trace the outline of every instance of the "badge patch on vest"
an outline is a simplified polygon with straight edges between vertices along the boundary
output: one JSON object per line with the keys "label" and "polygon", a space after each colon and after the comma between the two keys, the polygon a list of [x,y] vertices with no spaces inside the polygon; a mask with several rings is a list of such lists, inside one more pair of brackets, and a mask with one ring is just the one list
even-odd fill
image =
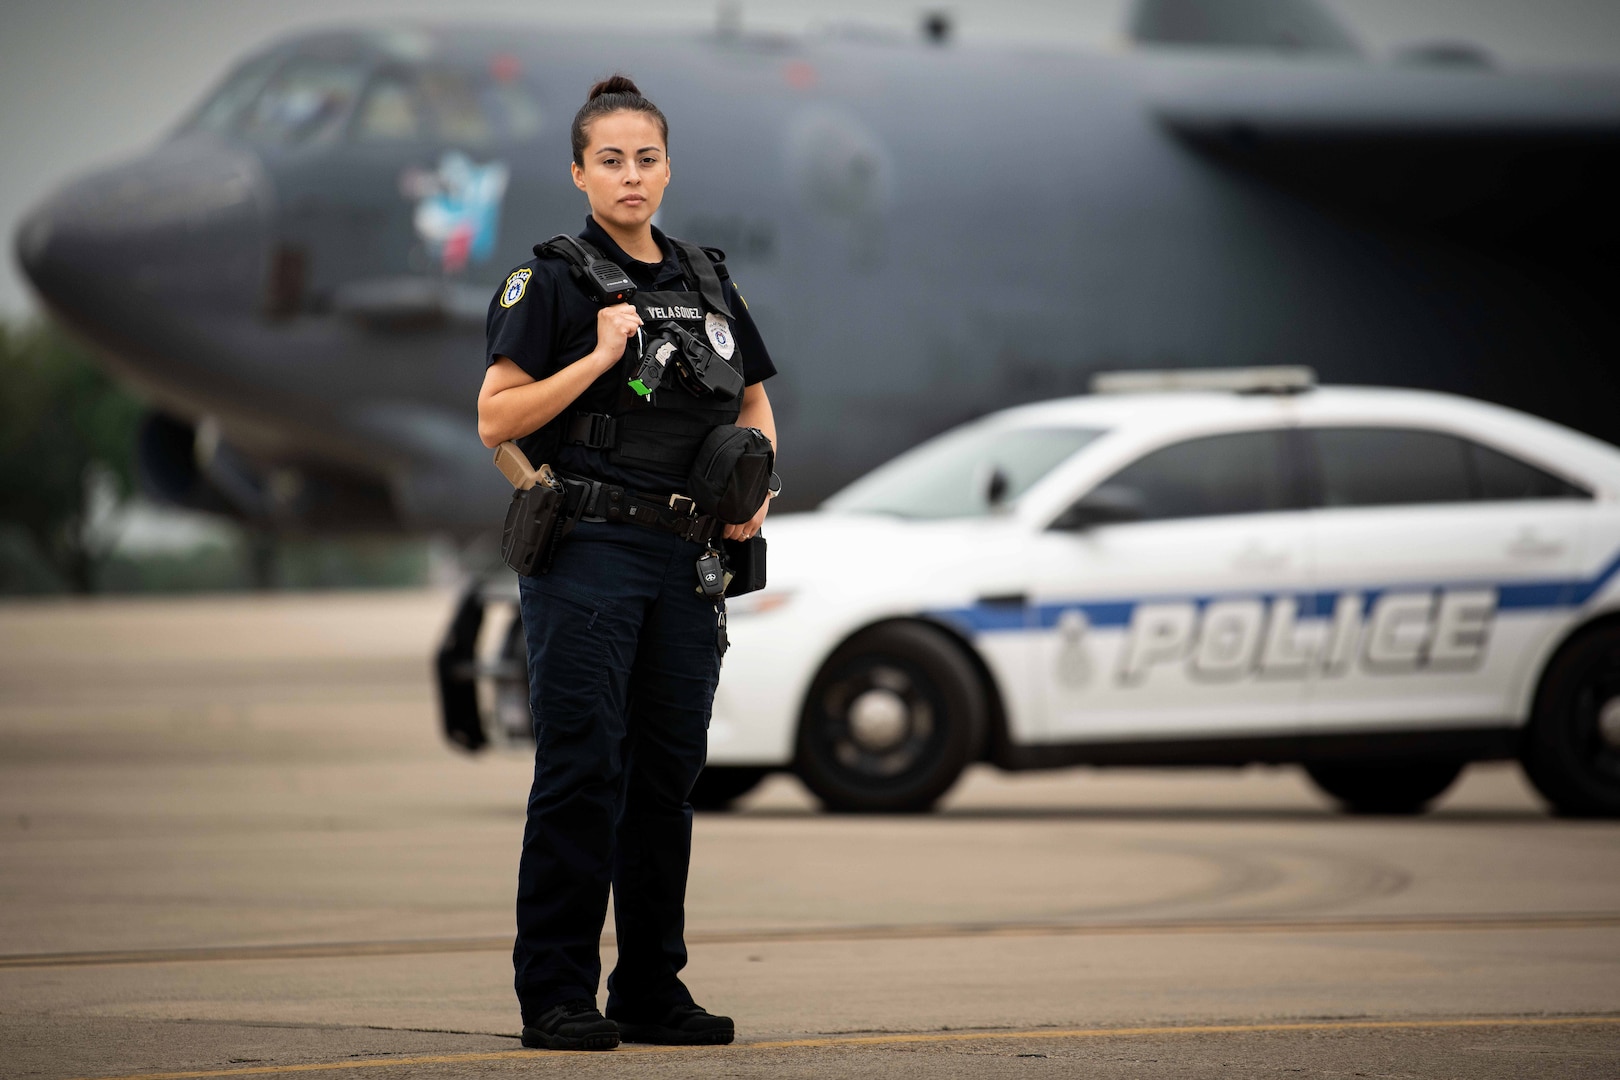
{"label": "badge patch on vest", "polygon": [[734,354],[735,344],[729,322],[724,316],[711,312],[705,316],[705,327],[707,336],[716,353],[723,359],[729,361]]}
{"label": "badge patch on vest", "polygon": [[532,269],[524,268],[513,272],[508,278],[500,299],[501,307],[510,308],[523,298],[527,284],[533,273]]}

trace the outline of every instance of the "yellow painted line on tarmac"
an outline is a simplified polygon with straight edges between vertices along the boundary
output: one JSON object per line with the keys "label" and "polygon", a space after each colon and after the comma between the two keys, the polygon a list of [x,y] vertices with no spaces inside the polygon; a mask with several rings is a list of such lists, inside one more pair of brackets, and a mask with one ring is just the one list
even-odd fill
{"label": "yellow painted line on tarmac", "polygon": [[240,1067],[229,1069],[130,1074],[116,1077],[84,1078],[79,1080],[193,1080],[203,1078],[300,1073],[375,1068],[488,1062],[509,1059],[545,1056],[554,1052],[527,1050],[500,1051],[403,1057],[382,1059],[361,1059],[352,1061]]}
{"label": "yellow painted line on tarmac", "polygon": [[1561,1026],[1578,1025],[1620,1025],[1620,1016],[1575,1017],[1467,1018],[1442,1020],[1345,1021],[1075,1029],[1041,1029],[1012,1032],[949,1031],[869,1036],[837,1036],[750,1043],[750,1049],[823,1048],[841,1046],[1021,1039],[1088,1039],[1147,1036],[1375,1030]]}
{"label": "yellow painted line on tarmac", "polygon": [[[814,1049],[879,1045],[1046,1039],[1098,1039],[1161,1036],[1421,1029],[1516,1028],[1620,1025],[1620,1016],[1574,1016],[1566,1017],[1525,1017],[1291,1022],[1212,1025],[1174,1025],[1122,1028],[1044,1029],[1013,1031],[945,1031],[854,1036],[829,1036],[735,1044],[733,1048],[625,1045],[610,1053],[675,1053],[699,1050],[728,1053],[750,1050]],[[206,1078],[307,1073],[393,1067],[470,1064],[520,1059],[565,1058],[579,1061],[579,1052],[522,1049],[277,1065],[250,1066],[226,1069],[127,1074],[113,1077],[76,1078],[80,1080],[202,1080]]]}
{"label": "yellow painted line on tarmac", "polygon": [[116,950],[0,955],[0,969],[141,964],[383,957],[448,953],[507,951],[512,947],[512,935],[498,937],[480,937],[342,942],[327,942],[226,946],[204,946],[157,949]]}
{"label": "yellow painted line on tarmac", "polygon": [[[1175,935],[1551,930],[1620,929],[1620,912],[1575,912],[1350,917],[1330,919],[1242,919],[1156,920],[1080,923],[1007,920],[966,923],[892,924],[687,931],[688,946],[706,945],[905,940],[992,937]],[[0,955],[0,969],[72,967],[133,964],[383,957],[428,954],[510,951],[512,938],[508,936],[171,948]],[[612,933],[603,935],[603,945],[613,947]]]}
{"label": "yellow painted line on tarmac", "polygon": [[1620,927],[1620,913],[1532,914],[1495,915],[1379,916],[1365,918],[1156,920],[1080,923],[1006,920],[999,922],[858,926],[727,932],[688,931],[687,944],[772,943],[899,940],[988,937],[1095,936],[1400,932],[1600,929]]}

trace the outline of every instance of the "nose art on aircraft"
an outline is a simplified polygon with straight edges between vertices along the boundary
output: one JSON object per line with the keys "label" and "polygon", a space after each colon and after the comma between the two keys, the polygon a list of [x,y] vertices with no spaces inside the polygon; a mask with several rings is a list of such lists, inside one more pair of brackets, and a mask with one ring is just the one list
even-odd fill
{"label": "nose art on aircraft", "polygon": [[67,185],[27,215],[14,237],[18,262],[44,300],[59,317],[93,336],[141,343],[144,335],[158,334],[181,313],[234,314],[252,310],[262,296],[271,190],[256,157],[203,140],[178,140],[162,145],[145,157],[84,177]]}

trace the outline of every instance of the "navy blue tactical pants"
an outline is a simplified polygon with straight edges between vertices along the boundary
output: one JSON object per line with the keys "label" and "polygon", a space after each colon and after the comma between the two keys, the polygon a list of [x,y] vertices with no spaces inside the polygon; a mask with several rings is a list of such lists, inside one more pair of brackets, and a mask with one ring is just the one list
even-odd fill
{"label": "navy blue tactical pants", "polygon": [[636,1020],[692,1000],[677,974],[685,966],[684,906],[693,813],[686,800],[705,762],[707,729],[719,668],[716,605],[697,593],[696,561],[704,548],[664,532],[628,523],[580,523],[562,545],[549,575],[520,578],[521,615],[527,642],[531,710],[538,746],[519,869],[514,985],[525,1012],[533,1013],[570,999],[595,997],[600,978],[599,940],[612,884],[618,961],[609,981],[608,1017]]}

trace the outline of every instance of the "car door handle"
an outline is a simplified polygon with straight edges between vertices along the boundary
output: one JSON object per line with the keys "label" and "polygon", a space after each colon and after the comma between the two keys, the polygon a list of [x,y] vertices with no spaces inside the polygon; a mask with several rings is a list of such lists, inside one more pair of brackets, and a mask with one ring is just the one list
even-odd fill
{"label": "car door handle", "polygon": [[1525,530],[1512,540],[1506,550],[1509,556],[1517,558],[1549,558],[1562,554],[1567,546],[1561,541],[1547,538],[1540,535],[1533,530]]}
{"label": "car door handle", "polygon": [[1235,568],[1246,570],[1275,570],[1286,566],[1291,560],[1291,553],[1285,549],[1272,549],[1256,543],[1248,546],[1238,553],[1231,562]]}

